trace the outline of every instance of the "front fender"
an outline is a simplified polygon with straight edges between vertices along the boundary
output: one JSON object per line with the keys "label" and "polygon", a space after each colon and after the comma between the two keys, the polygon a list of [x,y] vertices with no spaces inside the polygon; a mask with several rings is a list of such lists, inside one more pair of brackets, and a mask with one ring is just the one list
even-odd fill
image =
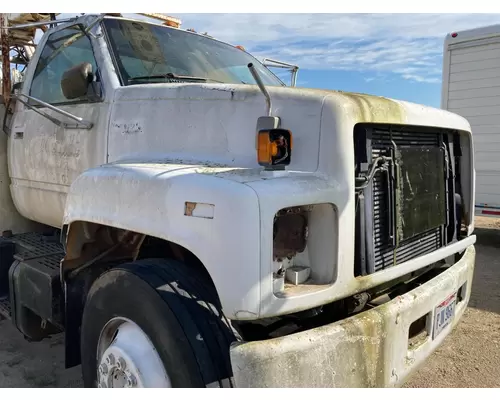
{"label": "front fender", "polygon": [[[186,248],[198,257],[209,273],[217,289],[226,317],[239,319],[256,318],[260,312],[260,222],[258,197],[252,188],[240,182],[223,178],[216,173],[221,168],[209,168],[197,165],[149,164],[109,164],[86,171],[75,180],[70,188],[65,209],[64,224],[68,225],[76,221],[87,221],[141,233],[173,242]],[[195,210],[190,203],[197,203]]]}

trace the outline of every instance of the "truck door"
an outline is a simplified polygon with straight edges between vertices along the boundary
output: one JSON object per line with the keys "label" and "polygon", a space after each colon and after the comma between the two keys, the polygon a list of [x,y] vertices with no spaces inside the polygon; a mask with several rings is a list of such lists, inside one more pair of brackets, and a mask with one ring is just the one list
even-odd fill
{"label": "truck door", "polygon": [[[44,113],[58,120],[75,124],[70,119],[30,99],[24,98],[32,107],[19,104],[13,121],[9,144],[10,150],[9,165],[11,180],[11,192],[17,208],[27,218],[59,228],[62,222],[66,197],[71,183],[86,169],[106,162],[106,153],[105,149],[108,113],[109,107],[103,95],[103,84],[91,40],[78,25],[56,30],[43,38],[37,49],[27,74],[22,93],[61,109],[92,123],[92,129],[59,126],[38,112]],[[64,72],[83,62],[91,63],[94,80],[89,95],[76,99],[69,100],[64,97],[61,87],[61,79]]]}

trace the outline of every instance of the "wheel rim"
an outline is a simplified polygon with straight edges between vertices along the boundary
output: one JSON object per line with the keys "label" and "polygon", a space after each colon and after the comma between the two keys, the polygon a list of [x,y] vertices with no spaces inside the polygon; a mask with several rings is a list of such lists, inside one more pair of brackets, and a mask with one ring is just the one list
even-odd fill
{"label": "wheel rim", "polygon": [[130,320],[122,317],[117,317],[112,319],[103,327],[99,339],[97,353],[97,379],[98,387],[106,388],[163,387],[171,387],[171,382],[157,351],[149,338],[139,326]]}

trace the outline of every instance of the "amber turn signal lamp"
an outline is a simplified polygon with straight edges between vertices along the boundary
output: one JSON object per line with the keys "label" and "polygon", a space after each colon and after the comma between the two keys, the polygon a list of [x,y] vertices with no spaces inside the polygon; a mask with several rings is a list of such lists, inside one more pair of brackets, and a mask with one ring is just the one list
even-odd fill
{"label": "amber turn signal lamp", "polygon": [[270,169],[281,169],[290,164],[291,159],[292,141],[292,134],[289,130],[281,129],[273,129],[269,130],[262,130],[258,132],[257,149],[257,158],[260,165]]}

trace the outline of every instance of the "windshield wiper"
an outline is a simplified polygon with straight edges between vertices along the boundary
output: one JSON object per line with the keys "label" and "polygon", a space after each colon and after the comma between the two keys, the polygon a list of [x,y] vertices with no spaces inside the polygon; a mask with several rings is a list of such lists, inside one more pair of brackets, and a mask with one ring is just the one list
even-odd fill
{"label": "windshield wiper", "polygon": [[179,75],[172,73],[165,73],[167,74],[155,75],[150,75],[133,77],[128,79],[129,83],[131,82],[138,81],[154,79],[173,79],[191,81],[197,81],[204,82],[211,81],[220,83],[224,83],[210,78],[191,76]]}

